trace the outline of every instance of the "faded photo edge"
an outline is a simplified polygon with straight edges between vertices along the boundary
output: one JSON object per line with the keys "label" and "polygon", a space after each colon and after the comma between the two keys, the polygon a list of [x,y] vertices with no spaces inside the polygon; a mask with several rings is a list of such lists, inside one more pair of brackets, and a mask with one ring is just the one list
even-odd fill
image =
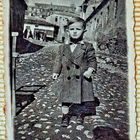
{"label": "faded photo edge", "polygon": [[[134,5],[133,0],[126,0],[126,12],[127,31],[128,55],[128,62],[129,66],[128,70],[129,82],[129,105],[129,119],[130,125],[129,130],[130,140],[132,140],[137,137],[136,134],[137,129],[136,126],[136,98],[135,100],[136,95],[136,91],[135,87],[136,82],[135,75],[135,69],[136,65],[135,60],[134,38],[134,15],[133,17]],[[9,66],[10,65],[9,62],[10,57],[9,54],[9,19],[10,14],[9,13],[9,0],[4,0],[3,3],[3,20],[4,26],[3,30],[4,54],[4,68],[5,66],[4,75],[5,95],[6,107],[6,117],[5,115],[6,121],[6,129],[5,138],[9,140],[13,140],[14,139],[13,135],[13,120],[11,112],[11,98],[10,93],[11,93],[10,89],[10,85]],[[4,103],[2,109],[5,105],[5,104]],[[132,66],[133,64],[133,68],[132,70]]]}

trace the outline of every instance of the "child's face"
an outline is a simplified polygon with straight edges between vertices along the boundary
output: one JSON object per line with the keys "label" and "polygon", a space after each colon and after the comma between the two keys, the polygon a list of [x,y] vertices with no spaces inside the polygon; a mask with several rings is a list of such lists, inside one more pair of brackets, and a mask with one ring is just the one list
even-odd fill
{"label": "child's face", "polygon": [[71,24],[68,29],[69,34],[71,38],[76,39],[80,38],[81,36],[84,32],[83,23],[79,22],[74,22],[76,23]]}

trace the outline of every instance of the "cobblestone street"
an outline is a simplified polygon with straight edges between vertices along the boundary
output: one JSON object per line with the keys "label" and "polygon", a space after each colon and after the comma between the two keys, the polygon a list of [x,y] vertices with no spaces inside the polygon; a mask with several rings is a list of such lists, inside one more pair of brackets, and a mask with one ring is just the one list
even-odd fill
{"label": "cobblestone street", "polygon": [[35,100],[23,110],[20,114],[15,117],[15,140],[68,140],[66,139],[75,140],[90,140],[90,139],[94,140],[93,132],[92,132],[95,127],[100,126],[108,126],[116,130],[120,136],[125,140],[128,140],[128,118],[127,113],[128,115],[127,98],[127,74],[122,71],[118,68],[114,70],[114,68],[106,67],[104,68],[100,66],[102,64],[98,64],[98,69],[97,74],[93,76],[95,95],[100,99],[100,104],[97,108],[97,111],[95,116],[86,117],[83,125],[77,125],[75,116],[71,118],[70,125],[66,128],[62,128],[60,125],[62,116],[61,111],[61,105],[59,102],[59,92],[61,89],[61,85],[57,86],[56,82],[59,83],[59,80],[54,82],[51,78],[52,70],[55,54],[54,50],[50,47],[44,47],[44,48],[34,53],[26,55],[22,55],[19,59],[17,63],[17,88],[18,88],[24,85],[46,85],[35,94]]}

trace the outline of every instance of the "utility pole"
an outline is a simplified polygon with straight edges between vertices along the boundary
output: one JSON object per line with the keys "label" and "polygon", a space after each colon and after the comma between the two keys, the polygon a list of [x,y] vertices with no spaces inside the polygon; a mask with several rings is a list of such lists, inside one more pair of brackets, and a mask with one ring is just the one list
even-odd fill
{"label": "utility pole", "polygon": [[17,33],[19,32],[12,32],[13,41],[12,42],[12,73],[13,71],[12,78],[12,117],[14,118],[16,114],[16,94],[15,96],[16,92],[15,93],[16,90],[16,60],[18,56],[18,53],[16,52],[17,38],[19,34]]}
{"label": "utility pole", "polygon": [[89,16],[89,17],[86,18],[86,23],[90,21],[103,7],[110,1],[108,0],[103,0],[100,4]]}

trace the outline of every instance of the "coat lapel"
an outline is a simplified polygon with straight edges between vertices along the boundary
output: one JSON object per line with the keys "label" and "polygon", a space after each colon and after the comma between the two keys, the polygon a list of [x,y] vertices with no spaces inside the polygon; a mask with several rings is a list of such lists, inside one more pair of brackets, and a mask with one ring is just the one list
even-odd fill
{"label": "coat lapel", "polygon": [[73,53],[72,54],[75,59],[76,59],[82,55],[83,55],[83,54],[85,51],[85,45],[83,44],[78,44]]}
{"label": "coat lapel", "polygon": [[72,52],[71,54],[70,45],[68,43],[66,46],[65,44],[64,50],[64,54],[69,60],[73,61]]}
{"label": "coat lapel", "polygon": [[76,63],[77,63],[75,60],[85,53],[86,49],[86,48],[85,44],[81,44],[79,43],[76,47],[74,51],[72,53],[70,49],[70,44],[66,44],[65,46],[64,53],[68,60],[69,59],[71,62]]}

